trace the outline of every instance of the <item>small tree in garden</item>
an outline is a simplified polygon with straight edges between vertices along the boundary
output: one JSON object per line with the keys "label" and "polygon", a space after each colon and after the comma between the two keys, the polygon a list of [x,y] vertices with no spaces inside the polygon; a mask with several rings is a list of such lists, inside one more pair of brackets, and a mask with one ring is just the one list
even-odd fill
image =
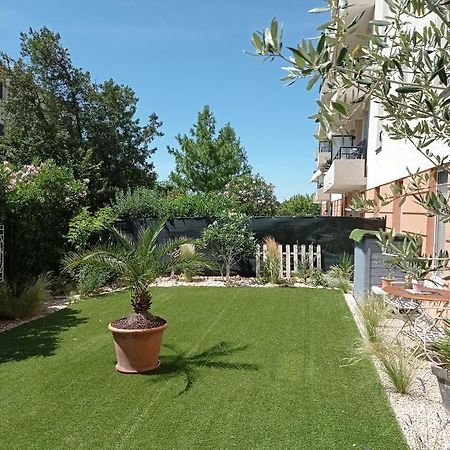
{"label": "small tree in garden", "polygon": [[225,187],[224,195],[228,197],[242,212],[249,216],[268,216],[275,215],[277,210],[278,204],[274,191],[274,186],[266,181],[258,174],[255,175],[248,173],[233,178]]}
{"label": "small tree in garden", "polygon": [[230,273],[233,265],[237,263],[243,259],[254,255],[256,243],[254,235],[248,226],[248,217],[241,213],[230,212],[218,218],[215,222],[204,229],[202,233],[202,239],[205,245],[211,249],[213,258],[216,262],[219,268],[221,275],[228,281],[230,278]]}
{"label": "small tree in garden", "polygon": [[284,215],[316,215],[320,214],[320,205],[313,202],[313,195],[305,194],[297,194],[284,201],[280,206],[279,210],[279,214]]}
{"label": "small tree in garden", "polygon": [[235,131],[229,123],[216,132],[216,120],[209,107],[205,106],[203,110],[199,113],[197,122],[190,131],[190,135],[180,135],[176,137],[180,149],[169,148],[169,153],[175,157],[176,169],[170,174],[170,178],[177,186],[186,191],[201,192],[206,193],[212,191],[222,190],[227,183],[234,177],[248,171],[248,167],[246,154]]}

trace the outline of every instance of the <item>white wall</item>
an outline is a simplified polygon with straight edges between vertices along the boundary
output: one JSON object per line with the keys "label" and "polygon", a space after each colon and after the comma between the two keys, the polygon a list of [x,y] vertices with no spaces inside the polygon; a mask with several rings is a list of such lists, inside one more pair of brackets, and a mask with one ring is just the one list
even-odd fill
{"label": "white wall", "polygon": [[[379,105],[372,101],[370,107],[370,113],[368,136],[367,165],[367,190],[396,180],[408,176],[408,167],[411,171],[420,170],[428,170],[434,165],[424,156],[410,143],[405,140],[394,140],[388,137],[386,132],[382,130],[381,120],[375,117],[381,113]],[[384,0],[377,0],[375,7],[375,19],[383,19],[386,13],[387,6]],[[444,143],[435,143],[429,147],[432,152],[441,156],[449,155],[449,149]],[[425,22],[417,20],[414,25],[419,27]],[[380,130],[382,136],[380,141]]]}

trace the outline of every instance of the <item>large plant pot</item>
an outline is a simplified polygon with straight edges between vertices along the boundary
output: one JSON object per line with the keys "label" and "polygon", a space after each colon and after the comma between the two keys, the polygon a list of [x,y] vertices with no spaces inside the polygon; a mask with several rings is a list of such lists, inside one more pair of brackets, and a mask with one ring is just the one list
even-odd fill
{"label": "large plant pot", "polygon": [[112,332],[115,344],[115,349],[117,361],[116,367],[117,371],[130,374],[143,373],[151,371],[155,369],[159,366],[159,355],[164,331],[167,326],[167,322],[163,325],[155,328],[131,330],[125,329],[118,329],[109,324],[108,329]]}
{"label": "large plant pot", "polygon": [[442,399],[443,404],[448,414],[450,415],[450,370],[439,366],[433,363],[432,362],[431,368],[432,372],[437,378]]}
{"label": "large plant pot", "polygon": [[384,288],[390,286],[391,286],[392,282],[395,281],[395,278],[383,277],[381,279],[381,287]]}

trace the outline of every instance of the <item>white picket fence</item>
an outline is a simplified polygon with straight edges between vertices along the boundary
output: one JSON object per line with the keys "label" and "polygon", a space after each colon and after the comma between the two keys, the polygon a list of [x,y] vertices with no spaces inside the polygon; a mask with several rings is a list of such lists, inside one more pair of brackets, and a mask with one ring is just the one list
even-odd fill
{"label": "white picket fence", "polygon": [[[280,278],[290,278],[292,272],[297,272],[300,266],[314,267],[321,270],[321,245],[308,244],[308,246],[304,244],[300,245],[296,244],[291,245],[287,244],[284,245],[278,244],[278,250],[280,262]],[[267,259],[267,245],[263,245],[257,244],[256,249],[256,275],[258,278],[261,274],[261,263]]]}

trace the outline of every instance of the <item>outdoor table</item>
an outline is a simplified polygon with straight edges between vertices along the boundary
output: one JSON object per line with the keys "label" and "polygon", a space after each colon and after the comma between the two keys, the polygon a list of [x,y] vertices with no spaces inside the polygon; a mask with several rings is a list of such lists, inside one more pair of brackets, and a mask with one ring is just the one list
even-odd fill
{"label": "outdoor table", "polygon": [[383,289],[388,295],[399,298],[407,298],[422,303],[424,302],[432,304],[440,304],[440,306],[450,306],[450,291],[444,289],[424,288],[420,291],[414,291],[411,289],[406,289],[404,285],[400,284],[385,286]]}
{"label": "outdoor table", "polygon": [[443,289],[423,288],[420,292],[410,289],[406,289],[404,285],[391,285],[383,288],[384,292],[389,295],[396,298],[404,298],[414,301],[418,306],[417,312],[419,315],[414,319],[408,317],[399,333],[410,334],[403,332],[411,329],[413,334],[412,337],[419,339],[423,347],[426,357],[431,361],[435,361],[436,355],[433,345],[436,341],[442,338],[448,330],[448,321],[450,317],[450,291]]}

